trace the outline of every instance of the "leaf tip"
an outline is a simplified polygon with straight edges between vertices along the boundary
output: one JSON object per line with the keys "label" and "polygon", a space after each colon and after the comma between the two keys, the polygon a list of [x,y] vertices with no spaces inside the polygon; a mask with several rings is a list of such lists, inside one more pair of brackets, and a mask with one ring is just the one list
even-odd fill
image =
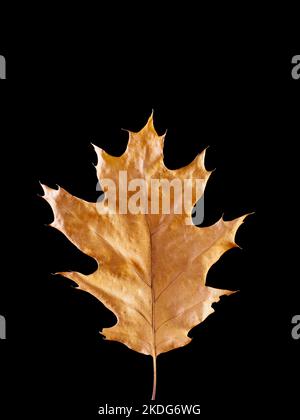
{"label": "leaf tip", "polygon": [[162,136],[158,136],[157,132],[154,126],[154,111],[152,108],[152,111],[145,125],[140,131],[139,133],[145,132],[146,133],[150,133],[156,137],[160,137]]}
{"label": "leaf tip", "polygon": [[40,181],[38,181],[39,184],[42,189],[43,195],[41,194],[37,194],[39,197],[44,198],[46,194],[47,189],[48,187]]}
{"label": "leaf tip", "polygon": [[150,131],[156,132],[154,133],[157,134],[154,126],[154,110],[152,109],[151,113],[147,121],[145,128],[146,128]]}

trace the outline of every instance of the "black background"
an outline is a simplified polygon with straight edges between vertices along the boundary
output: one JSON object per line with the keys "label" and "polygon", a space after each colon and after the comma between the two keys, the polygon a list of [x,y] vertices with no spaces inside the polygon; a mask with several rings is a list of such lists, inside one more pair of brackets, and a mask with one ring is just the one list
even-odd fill
{"label": "black background", "polygon": [[[53,187],[59,184],[78,197],[92,201],[97,199],[95,171],[91,163],[96,161],[91,142],[118,156],[125,150],[127,135],[121,128],[139,131],[154,108],[155,125],[159,134],[168,129],[165,145],[165,164],[172,169],[190,162],[208,144],[206,163],[208,169],[217,168],[208,184],[205,197],[205,226],[214,223],[223,213],[226,220],[254,211],[237,233],[237,242],[243,249],[229,250],[209,272],[207,284],[218,288],[239,289],[239,293],[223,299],[215,307],[216,312],[190,332],[193,342],[186,347],[158,356],[158,402],[180,403],[186,401],[201,403],[203,418],[213,418],[218,414],[240,417],[250,413],[258,415],[282,408],[283,413],[296,409],[296,392],[292,379],[296,374],[299,343],[291,338],[291,317],[299,312],[299,279],[292,269],[297,253],[291,242],[297,234],[297,142],[299,138],[299,102],[300,82],[291,78],[291,58],[300,52],[292,35],[272,32],[269,27],[238,24],[233,27],[204,26],[205,17],[161,15],[152,9],[153,14],[130,20],[121,13],[107,15],[99,10],[99,19],[63,22],[43,28],[43,22],[12,39],[12,47],[0,50],[7,60],[7,81],[1,82],[2,192],[2,237],[5,250],[1,280],[0,313],[7,318],[7,340],[1,340],[1,407],[6,400],[10,413],[23,412],[75,415],[82,412],[81,418],[95,418],[99,404],[111,401],[149,401],[152,387],[152,362],[150,358],[127,349],[124,345],[103,340],[98,331],[115,323],[115,317],[92,296],[74,289],[68,280],[50,273],[69,269],[89,274],[97,267],[93,260],[79,251],[60,233],[45,226],[52,221],[51,208],[37,196],[42,193],[39,181]],[[15,399],[11,404],[6,395]]]}

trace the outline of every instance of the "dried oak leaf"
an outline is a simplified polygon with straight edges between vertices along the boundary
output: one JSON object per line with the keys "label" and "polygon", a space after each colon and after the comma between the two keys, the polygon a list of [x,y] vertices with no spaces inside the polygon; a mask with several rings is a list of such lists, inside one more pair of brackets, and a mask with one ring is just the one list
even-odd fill
{"label": "dried oak leaf", "polygon": [[92,294],[116,315],[118,321],[112,328],[104,328],[102,333],[107,339],[121,342],[133,350],[153,357],[154,371],[153,400],[155,396],[156,380],[156,358],[159,354],[188,344],[192,340],[188,336],[188,332],[213,312],[212,305],[223,295],[228,295],[235,292],[205,286],[207,272],[225,251],[237,246],[234,241],[236,231],[246,216],[229,221],[220,220],[212,226],[200,228],[186,222],[186,218],[191,216],[192,207],[203,193],[210,174],[204,167],[205,150],[200,154],[188,166],[175,170],[170,170],[165,167],[163,161],[163,146],[164,136],[160,136],[155,132],[152,114],[145,127],[137,133],[129,132],[129,139],[126,151],[119,157],[113,157],[94,145],[98,160],[96,168],[99,181],[104,178],[114,180],[118,186],[119,171],[127,171],[128,182],[132,179],[143,178],[149,187],[151,179],[201,179],[200,188],[194,194],[191,208],[181,214],[135,214],[99,214],[96,206],[101,204],[88,202],[73,196],[60,187],[56,190],[43,185],[44,197],[52,207],[55,218],[51,225],[66,235],[68,239],[82,251],[96,260],[98,264],[97,270],[88,276],[77,272],[66,272],[58,273],[78,283],[79,288]]}

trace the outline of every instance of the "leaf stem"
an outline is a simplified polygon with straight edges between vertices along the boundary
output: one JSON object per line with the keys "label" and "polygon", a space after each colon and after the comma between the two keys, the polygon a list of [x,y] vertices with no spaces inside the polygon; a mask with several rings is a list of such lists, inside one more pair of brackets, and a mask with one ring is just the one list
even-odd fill
{"label": "leaf stem", "polygon": [[151,400],[155,400],[156,396],[156,392],[157,376],[157,372],[156,359],[156,355],[153,355],[153,388]]}

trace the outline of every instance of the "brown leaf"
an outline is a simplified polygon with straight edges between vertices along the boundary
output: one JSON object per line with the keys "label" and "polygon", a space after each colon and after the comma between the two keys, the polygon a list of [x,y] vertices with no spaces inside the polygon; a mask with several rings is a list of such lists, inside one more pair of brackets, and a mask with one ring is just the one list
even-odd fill
{"label": "brown leaf", "polygon": [[[192,163],[185,167],[175,170],[170,170],[165,167],[163,161],[163,146],[164,136],[158,136],[153,125],[152,114],[145,127],[138,133],[129,132],[129,139],[127,149],[121,157],[112,157],[95,145],[95,150],[98,156],[97,175],[99,180],[112,179],[118,184],[119,171],[127,171],[128,182],[133,179],[140,178],[144,179],[149,189],[151,179],[183,180],[188,179],[193,180],[193,199],[189,208],[180,215],[171,210],[171,214],[145,214],[99,214],[99,207],[103,210],[104,202],[96,203],[87,202],[71,195],[62,188],[54,189],[44,186],[44,197],[52,207],[55,218],[51,225],[62,232],[83,252],[94,258],[98,264],[97,270],[89,276],[76,272],[64,272],[60,274],[76,282],[80,288],[92,294],[116,315],[118,322],[112,327],[103,329],[102,333],[107,339],[121,342],[135,351],[152,356],[156,376],[156,358],[159,354],[188,344],[191,340],[188,336],[188,332],[213,312],[212,303],[217,302],[222,295],[230,295],[232,291],[216,289],[205,285],[207,272],[226,250],[237,246],[234,241],[236,231],[246,216],[230,221],[220,220],[212,226],[200,228],[186,222],[196,201],[201,197],[210,174],[205,168],[204,163],[205,151],[198,155]],[[196,194],[194,181],[201,178],[200,188]],[[155,383],[152,397],[155,398]],[[120,191],[117,186],[117,198]],[[170,197],[173,205],[174,198]]]}

